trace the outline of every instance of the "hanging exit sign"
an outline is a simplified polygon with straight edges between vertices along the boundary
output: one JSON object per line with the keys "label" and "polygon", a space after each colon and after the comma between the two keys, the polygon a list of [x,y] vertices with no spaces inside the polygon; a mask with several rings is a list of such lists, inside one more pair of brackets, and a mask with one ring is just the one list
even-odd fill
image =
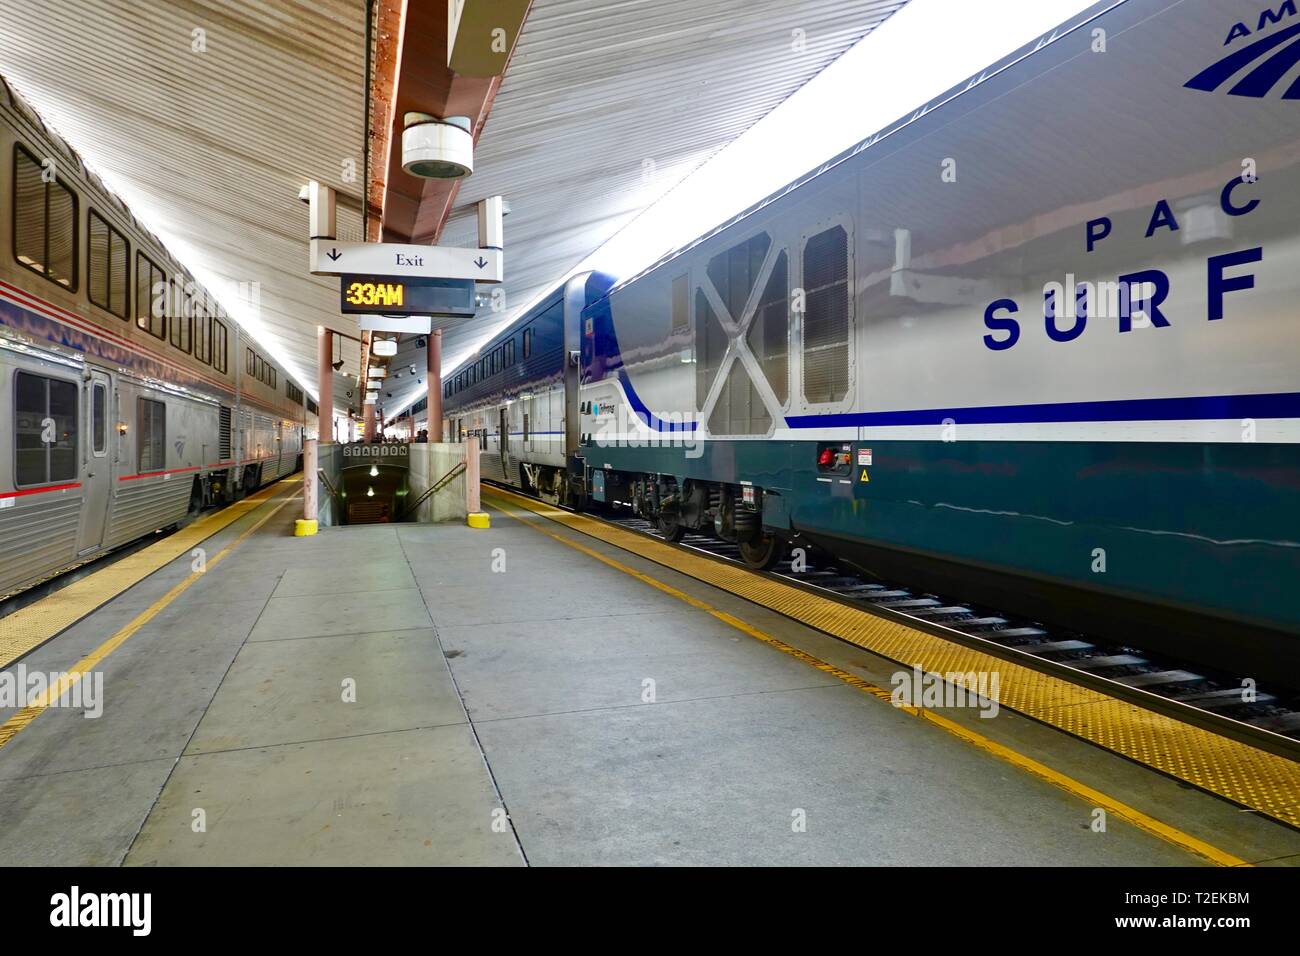
{"label": "hanging exit sign", "polygon": [[475,284],[473,280],[367,275],[344,275],[340,277],[341,297],[341,311],[345,314],[446,316],[451,317],[471,317],[476,313],[475,298]]}

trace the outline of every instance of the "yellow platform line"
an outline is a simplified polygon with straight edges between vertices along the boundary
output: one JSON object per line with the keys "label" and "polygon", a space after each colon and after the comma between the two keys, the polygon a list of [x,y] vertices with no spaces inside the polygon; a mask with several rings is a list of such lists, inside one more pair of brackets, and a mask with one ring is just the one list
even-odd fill
{"label": "yellow platform line", "polygon": [[[203,571],[194,571],[105,641],[69,669],[61,673],[60,678],[44,691],[30,704],[17,712],[0,726],[0,749],[5,746],[54,702],[64,695],[77,683],[176,599],[205,574],[209,572],[245,540],[264,525],[294,499],[287,496],[213,557],[207,559]],[[264,504],[268,498],[264,497],[255,504]],[[244,501],[254,501],[254,496]]]}
{"label": "yellow platform line", "polygon": [[[1251,866],[1249,862],[1188,834],[1056,770],[961,725],[933,711],[911,706],[898,707],[913,716],[930,722],[968,743],[1083,800],[1091,807],[1097,807],[1155,836],[1220,866]],[[830,664],[684,592],[568,538],[555,534],[515,512],[506,511],[511,517],[549,537],[596,559],[708,614],[736,629],[862,691],[892,704],[892,693],[863,678]]]}
{"label": "yellow platform line", "polygon": [[511,504],[743,598],[888,659],[933,674],[999,673],[999,704],[1151,768],[1294,827],[1300,827],[1300,763],[1051,675],[989,654],[736,566],[689,552],[586,516],[566,511],[486,485],[483,494]]}
{"label": "yellow platform line", "polygon": [[6,667],[182,555],[187,554],[203,541],[237,521],[272,497],[276,489],[302,479],[286,479],[226,507],[202,517],[175,533],[80,579],[36,602],[0,620],[0,668]]}

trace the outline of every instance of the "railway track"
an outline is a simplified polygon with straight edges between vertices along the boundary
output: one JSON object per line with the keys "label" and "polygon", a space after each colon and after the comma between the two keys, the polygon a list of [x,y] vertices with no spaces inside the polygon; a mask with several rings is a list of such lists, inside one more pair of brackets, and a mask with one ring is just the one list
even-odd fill
{"label": "railway track", "polygon": [[[1213,671],[1134,646],[1022,618],[972,603],[945,599],[942,595],[914,590],[896,582],[876,579],[833,566],[809,566],[796,571],[788,555],[770,574],[854,606],[894,614],[923,625],[934,625],[1014,652],[1019,660],[1057,673],[1070,672],[1080,683],[1104,684],[1117,695],[1146,704],[1162,701],[1203,714],[1217,730],[1235,725],[1247,739],[1280,738],[1278,748],[1294,758],[1300,750],[1300,695],[1281,689],[1249,685],[1243,676]],[[738,546],[710,536],[687,533],[677,546],[742,566]],[[663,542],[652,523],[634,515],[624,505],[596,516],[620,527]],[[493,482],[485,482],[518,494],[519,490]]]}

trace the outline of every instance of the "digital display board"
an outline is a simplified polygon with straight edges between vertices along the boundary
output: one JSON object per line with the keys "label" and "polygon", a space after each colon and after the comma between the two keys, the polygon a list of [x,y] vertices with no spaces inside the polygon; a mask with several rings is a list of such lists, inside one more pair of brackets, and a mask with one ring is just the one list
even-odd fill
{"label": "digital display board", "polygon": [[465,317],[473,316],[477,310],[475,304],[475,284],[473,280],[401,277],[377,275],[344,275],[340,277],[342,314],[407,315]]}

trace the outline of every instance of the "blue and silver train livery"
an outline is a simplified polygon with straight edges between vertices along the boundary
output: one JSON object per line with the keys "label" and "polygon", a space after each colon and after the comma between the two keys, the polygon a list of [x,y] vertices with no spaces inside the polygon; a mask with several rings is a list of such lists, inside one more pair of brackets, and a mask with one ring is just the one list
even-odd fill
{"label": "blue and silver train livery", "polygon": [[792,543],[884,577],[1076,628],[1139,636],[1143,646],[1300,685],[1300,217],[1300,22],[1295,4],[1237,0],[1125,0],[1096,4],[1039,43],[1021,50],[646,270],[603,291],[598,276],[576,280],[494,342],[492,348],[537,325],[546,361],[505,367],[464,394],[451,381],[446,409],[455,427],[480,429],[504,479],[570,502],[623,502],[654,521],[668,538],[703,529],[736,543],[750,565],[770,567]]}

